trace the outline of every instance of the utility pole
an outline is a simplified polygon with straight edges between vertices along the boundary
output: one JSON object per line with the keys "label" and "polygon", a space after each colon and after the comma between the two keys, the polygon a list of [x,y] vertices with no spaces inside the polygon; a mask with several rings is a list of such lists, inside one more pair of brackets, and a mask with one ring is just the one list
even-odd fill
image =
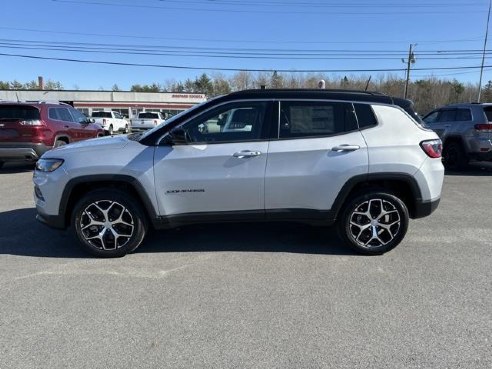
{"label": "utility pole", "polygon": [[[408,88],[410,77],[411,64],[415,64],[415,57],[413,51],[413,47],[417,45],[411,44],[410,44],[408,57],[407,62],[406,76],[406,80],[404,94],[404,98],[406,99],[408,95]],[[403,60],[402,58],[402,62],[405,62],[404,58]]]}
{"label": "utility pole", "polygon": [[483,71],[484,67],[486,50],[488,38],[488,34],[490,17],[492,4],[492,0],[490,0],[489,3],[488,15],[487,20],[485,37],[483,51],[481,67],[480,73],[479,86],[477,101],[479,103],[481,99],[482,83]]}

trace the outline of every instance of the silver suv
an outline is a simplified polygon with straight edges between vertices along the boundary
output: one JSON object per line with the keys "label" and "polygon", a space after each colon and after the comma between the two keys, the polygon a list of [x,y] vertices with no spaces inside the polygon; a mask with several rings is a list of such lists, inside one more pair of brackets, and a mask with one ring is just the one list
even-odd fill
{"label": "silver suv", "polygon": [[182,113],[149,131],[132,135],[108,137],[65,146],[47,153],[38,161],[33,179],[38,220],[57,228],[71,228],[83,247],[99,257],[117,257],[133,251],[141,244],[149,227],[162,229],[203,222],[271,221],[295,221],[321,226],[337,225],[342,239],[352,248],[366,254],[381,254],[397,246],[405,236],[410,218],[424,217],[432,213],[439,204],[444,171],[441,161],[441,142],[436,134],[419,123],[409,101],[374,93],[319,90],[253,90],[234,93],[211,100]]}
{"label": "silver suv", "polygon": [[465,103],[449,105],[433,111],[424,117],[423,119],[427,126],[435,131],[440,137],[443,142],[443,161],[446,168],[453,170],[464,169],[470,160],[488,161],[492,161],[492,104]]}

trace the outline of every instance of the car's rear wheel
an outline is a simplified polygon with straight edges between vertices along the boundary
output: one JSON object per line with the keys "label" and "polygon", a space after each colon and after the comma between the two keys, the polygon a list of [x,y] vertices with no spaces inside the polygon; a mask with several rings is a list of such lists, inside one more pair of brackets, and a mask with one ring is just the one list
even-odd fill
{"label": "car's rear wheel", "polygon": [[127,123],[125,126],[124,132],[125,134],[129,133],[129,127]]}
{"label": "car's rear wheel", "polygon": [[3,161],[0,161],[0,169],[3,167],[4,163]]}
{"label": "car's rear wheel", "polygon": [[111,124],[108,129],[108,135],[113,135],[114,131],[113,133],[113,127]]}
{"label": "car's rear wheel", "polygon": [[443,163],[446,169],[453,170],[461,170],[465,169],[469,161],[464,150],[462,146],[459,142],[449,142],[444,145],[443,154]]}
{"label": "car's rear wheel", "polygon": [[72,217],[72,228],[81,244],[88,252],[100,257],[120,257],[132,252],[143,242],[147,229],[147,224],[145,216],[139,203],[128,193],[116,189],[108,190],[101,189],[93,191],[85,195],[75,206]]}
{"label": "car's rear wheel", "polygon": [[338,225],[339,234],[349,247],[361,253],[371,255],[377,255],[382,254],[396,247],[403,239],[407,231],[409,219],[408,209],[404,203],[397,197],[392,194],[381,191],[374,191],[369,193],[357,196],[350,200],[347,205],[343,210]]}
{"label": "car's rear wheel", "polygon": [[55,144],[54,145],[55,148],[66,145],[67,143],[66,141],[62,140],[56,140]]}

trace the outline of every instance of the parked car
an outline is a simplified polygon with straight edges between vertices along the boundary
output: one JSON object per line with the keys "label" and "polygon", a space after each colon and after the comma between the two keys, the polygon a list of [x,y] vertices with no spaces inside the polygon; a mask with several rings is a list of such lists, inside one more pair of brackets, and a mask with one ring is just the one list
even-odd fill
{"label": "parked car", "polygon": [[21,161],[34,162],[43,154],[50,149],[74,142],[101,136],[105,133],[100,126],[92,123],[87,117],[71,106],[63,103],[33,102],[0,102],[0,168],[6,161]]}
{"label": "parked car", "polygon": [[488,161],[492,161],[492,104],[463,103],[450,105],[437,109],[426,115],[423,119],[428,127],[434,130],[440,137],[443,142],[443,161],[446,168],[454,170],[464,169],[471,160]]}
{"label": "parked car", "polygon": [[136,119],[131,119],[131,128],[132,132],[138,132],[145,131],[151,129],[164,122],[165,120],[161,112],[139,112]]}
{"label": "parked car", "polygon": [[[134,251],[142,242],[150,226],[160,229],[205,222],[258,221],[296,221],[321,226],[337,225],[342,239],[352,248],[364,254],[381,254],[397,246],[405,236],[410,219],[430,215],[439,205],[444,173],[441,157],[441,142],[436,134],[419,123],[408,101],[374,93],[319,90],[252,90],[233,93],[198,105],[145,133],[103,138],[95,142],[80,143],[46,153],[38,163],[33,178],[38,219],[51,226],[63,229],[70,227],[85,249],[100,257],[116,257]],[[231,116],[228,130],[219,130],[221,119]]]}
{"label": "parked car", "polygon": [[112,111],[97,111],[93,112],[91,117],[94,119],[95,123],[100,125],[104,129],[105,133],[111,135],[115,132],[129,133],[129,124],[127,120],[118,112]]}

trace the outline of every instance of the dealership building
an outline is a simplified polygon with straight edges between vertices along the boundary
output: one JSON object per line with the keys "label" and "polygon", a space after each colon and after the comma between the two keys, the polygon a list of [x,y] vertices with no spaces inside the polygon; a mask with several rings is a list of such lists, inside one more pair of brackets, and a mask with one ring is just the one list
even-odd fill
{"label": "dealership building", "polygon": [[205,94],[162,92],[144,92],[112,91],[48,90],[0,90],[0,101],[56,101],[68,103],[89,116],[95,111],[118,111],[124,116],[130,118],[136,117],[139,112],[159,112],[163,113],[165,117],[171,116],[176,114],[206,100]]}

